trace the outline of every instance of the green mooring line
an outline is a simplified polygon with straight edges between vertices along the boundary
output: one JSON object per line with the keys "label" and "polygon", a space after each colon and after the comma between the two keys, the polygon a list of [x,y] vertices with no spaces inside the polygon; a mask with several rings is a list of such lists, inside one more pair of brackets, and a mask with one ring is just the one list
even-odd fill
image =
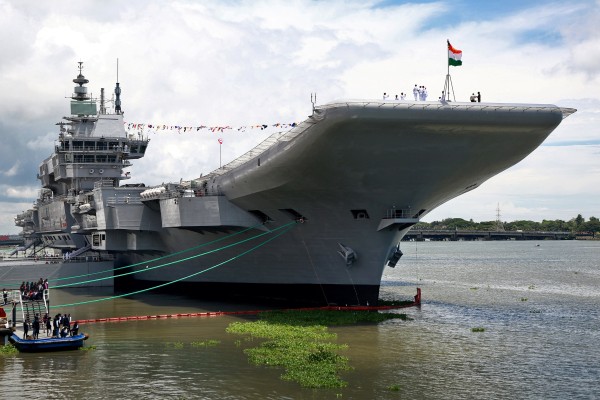
{"label": "green mooring line", "polygon": [[58,281],[77,278],[105,273],[112,272],[123,269],[128,268],[134,267],[143,264],[147,264],[162,260],[170,257],[201,248],[208,245],[216,243],[243,233],[262,225],[262,223],[251,227],[246,228],[242,230],[212,241],[208,242],[182,250],[142,262],[132,264],[112,269],[85,274],[77,275],[66,277],[50,279],[49,281]]}
{"label": "green mooring line", "polygon": [[[167,286],[190,278],[206,272],[221,266],[239,258],[261,247],[292,229],[294,227],[288,227],[287,229],[259,244],[229,259],[205,269],[178,279],[148,288],[136,291],[118,295],[97,299],[65,304],[49,306],[52,308],[56,308],[81,305],[120,298],[129,296],[145,292]],[[279,228],[285,227],[283,226]]]}
{"label": "green mooring line", "polygon": [[[47,281],[54,282],[78,278],[106,273],[114,273],[114,272],[122,269],[134,267],[143,264],[149,264],[158,261],[203,247],[212,244],[216,243],[243,233],[263,225],[263,222],[223,237],[218,239],[185,249],[149,260],[133,264],[131,264],[115,268],[89,273],[58,278],[52,278]],[[18,284],[18,281],[10,283],[6,282],[1,283],[0,285],[4,285],[8,287],[15,284]]]}
{"label": "green mooring line", "polygon": [[[151,267],[146,266],[146,268],[106,277],[97,278],[88,280],[53,286],[53,288],[58,288],[71,287],[83,284],[100,281],[108,279],[112,279],[124,276],[145,272],[186,261],[197,258],[229,248],[275,232],[296,223],[295,221],[294,221],[272,230],[271,231],[263,232],[257,235],[225,246],[192,256]],[[142,262],[141,262],[133,265],[147,264]]]}

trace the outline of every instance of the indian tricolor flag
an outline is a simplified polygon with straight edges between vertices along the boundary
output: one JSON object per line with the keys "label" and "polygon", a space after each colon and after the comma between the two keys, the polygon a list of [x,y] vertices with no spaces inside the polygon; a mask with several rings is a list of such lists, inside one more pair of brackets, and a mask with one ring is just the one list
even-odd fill
{"label": "indian tricolor flag", "polygon": [[451,45],[449,41],[447,41],[448,49],[448,65],[453,66],[461,66],[462,64],[462,51],[455,48]]}

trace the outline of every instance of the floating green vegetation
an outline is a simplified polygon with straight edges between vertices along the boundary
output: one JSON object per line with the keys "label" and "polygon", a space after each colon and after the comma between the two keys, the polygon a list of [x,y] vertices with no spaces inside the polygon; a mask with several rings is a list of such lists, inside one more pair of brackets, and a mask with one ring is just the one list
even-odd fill
{"label": "floating green vegetation", "polygon": [[347,345],[340,345],[329,342],[337,338],[336,334],[329,333],[326,326],[304,326],[292,325],[262,321],[244,323],[236,322],[229,325],[226,332],[238,334],[247,334],[260,338],[267,339],[260,346],[244,350],[250,361],[257,365],[281,367],[285,369],[282,379],[298,382],[302,387],[319,388],[327,388],[344,387],[348,384],[337,376],[339,372],[351,369],[348,365],[348,358],[337,354],[336,351],[347,348]]}
{"label": "floating green vegetation", "polygon": [[9,343],[0,347],[0,356],[10,356],[18,354],[18,349],[13,345]]}
{"label": "floating green vegetation", "polygon": [[167,348],[182,349],[184,348],[184,343],[180,342],[166,342],[166,344],[165,344]]}
{"label": "floating green vegetation", "polygon": [[534,290],[535,289],[535,285],[532,284],[528,286],[529,291],[530,290]]}
{"label": "floating green vegetation", "polygon": [[[335,388],[344,387],[348,384],[339,377],[340,372],[353,369],[348,365],[348,358],[340,355],[336,352],[347,349],[347,344],[338,344],[331,342],[337,339],[337,335],[329,332],[327,326],[342,325],[361,323],[375,323],[394,318],[407,319],[406,314],[381,313],[364,311],[294,310],[290,311],[275,311],[259,313],[260,321],[243,323],[239,322],[231,323],[227,329],[228,333],[249,335],[253,338],[267,339],[257,347],[249,348],[243,350],[253,364],[277,367],[283,367],[286,371],[282,374],[281,379],[298,382],[302,387],[317,388]],[[241,342],[236,340],[237,346]]]}
{"label": "floating green vegetation", "polygon": [[91,351],[96,350],[96,346],[94,345],[89,345],[91,346],[80,347],[79,350],[86,351]]}
{"label": "floating green vegetation", "polygon": [[389,385],[387,389],[391,391],[399,391],[400,389],[400,385]]}
{"label": "floating green vegetation", "polygon": [[484,332],[485,330],[485,328],[481,327],[474,327],[470,330],[473,332]]}
{"label": "floating green vegetation", "polygon": [[520,301],[524,302],[529,300],[527,299],[529,298],[522,297],[521,297]]}
{"label": "floating green vegetation", "polygon": [[469,289],[473,290],[477,290],[480,288],[476,287],[472,287]]}
{"label": "floating green vegetation", "polygon": [[207,341],[202,341],[192,342],[191,345],[193,347],[199,348],[200,347],[212,347],[216,346],[221,343],[219,340],[205,340]]}
{"label": "floating green vegetation", "polygon": [[258,318],[272,323],[307,326],[305,325],[322,325],[326,326],[349,325],[360,323],[377,323],[392,319],[411,320],[405,313],[398,314],[394,313],[381,313],[374,311],[356,311],[318,310],[289,310],[287,311],[271,311],[260,313]]}

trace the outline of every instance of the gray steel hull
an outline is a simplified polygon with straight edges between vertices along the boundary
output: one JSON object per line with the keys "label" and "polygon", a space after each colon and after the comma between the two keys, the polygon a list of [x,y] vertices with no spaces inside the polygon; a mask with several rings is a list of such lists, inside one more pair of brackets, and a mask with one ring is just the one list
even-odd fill
{"label": "gray steel hull", "polygon": [[[303,223],[294,223],[288,232],[253,250],[248,250],[274,234],[200,257],[154,269],[153,265],[189,257],[192,253],[182,254],[149,266],[145,272],[133,275],[133,280],[158,283],[183,279],[177,285],[212,284],[216,287],[243,291],[244,286],[267,294],[269,287],[294,297],[304,290],[317,294],[317,301],[364,304],[376,302],[382,273],[395,247],[416,220],[445,202],[477,187],[491,177],[517,163],[538,147],[562,120],[564,111],[555,106],[535,106],[480,104],[384,103],[346,102],[330,104],[317,109],[314,116],[261,152],[247,156],[242,162],[234,162],[211,175],[210,187],[221,192],[234,204],[244,210],[270,217],[264,227],[273,230],[302,217]],[[212,250],[265,231],[257,228],[233,237],[227,236],[242,229],[233,225],[218,228],[163,228],[155,234],[161,244],[159,252],[139,252],[120,255],[119,265],[140,262],[223,238],[223,242],[209,245],[195,252]],[[339,255],[340,243],[354,250],[357,257],[350,265]],[[393,210],[402,210],[401,218],[394,218]]]}

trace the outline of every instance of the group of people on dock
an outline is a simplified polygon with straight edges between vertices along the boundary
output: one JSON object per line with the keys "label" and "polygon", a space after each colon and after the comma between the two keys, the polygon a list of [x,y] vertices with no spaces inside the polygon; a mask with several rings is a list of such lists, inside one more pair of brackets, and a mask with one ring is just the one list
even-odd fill
{"label": "group of people on dock", "polygon": [[[78,334],[79,328],[78,321],[75,321],[72,325],[70,314],[57,314],[53,319],[46,313],[41,321],[38,314],[34,315],[34,320],[30,324],[29,317],[23,322],[24,339],[39,339],[39,335],[41,327],[45,327],[45,332],[47,337],[62,338],[69,336],[69,335],[74,336]],[[29,336],[29,330],[31,326],[32,332],[31,336]]]}
{"label": "group of people on dock", "polygon": [[42,300],[44,290],[48,289],[49,287],[48,279],[41,278],[36,282],[24,282],[20,285],[20,289],[21,295],[23,300]]}

